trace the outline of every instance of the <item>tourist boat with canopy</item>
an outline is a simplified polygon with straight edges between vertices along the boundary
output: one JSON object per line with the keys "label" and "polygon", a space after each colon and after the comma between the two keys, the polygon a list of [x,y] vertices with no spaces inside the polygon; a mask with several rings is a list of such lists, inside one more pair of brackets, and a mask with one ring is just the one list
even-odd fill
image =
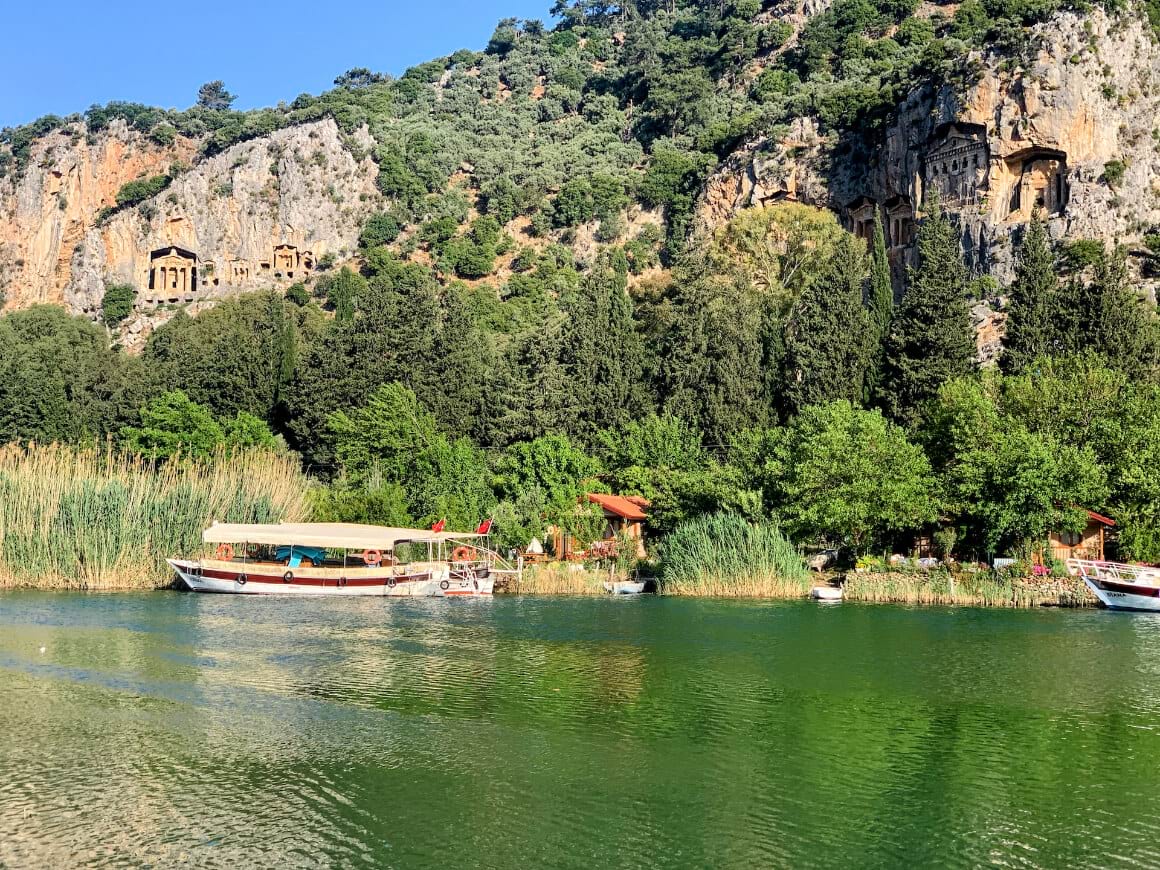
{"label": "tourist boat with canopy", "polygon": [[166,560],[186,587],[192,591],[243,594],[276,594],[366,596],[475,596],[492,594],[496,576],[510,571],[488,547],[489,520],[472,533],[444,532],[442,521],[429,530],[408,529],[344,523],[214,524],[202,533],[203,542],[217,545],[213,557],[194,560],[172,559]]}
{"label": "tourist boat with canopy", "polygon": [[1109,609],[1160,612],[1160,568],[1103,561],[1068,559],[1066,563],[1070,574],[1081,578],[1094,595]]}

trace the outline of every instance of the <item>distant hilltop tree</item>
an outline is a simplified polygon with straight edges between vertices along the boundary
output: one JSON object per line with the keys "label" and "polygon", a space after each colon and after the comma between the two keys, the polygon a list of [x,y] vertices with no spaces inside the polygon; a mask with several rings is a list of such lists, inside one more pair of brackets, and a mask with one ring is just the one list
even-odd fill
{"label": "distant hilltop tree", "polygon": [[366,68],[353,68],[337,77],[334,81],[335,86],[349,90],[358,90],[389,81],[388,77],[382,74],[373,72]]}
{"label": "distant hilltop tree", "polygon": [[213,110],[228,110],[236,99],[235,95],[230,94],[225,88],[223,80],[216,80],[202,85],[199,89],[197,102],[199,106]]}

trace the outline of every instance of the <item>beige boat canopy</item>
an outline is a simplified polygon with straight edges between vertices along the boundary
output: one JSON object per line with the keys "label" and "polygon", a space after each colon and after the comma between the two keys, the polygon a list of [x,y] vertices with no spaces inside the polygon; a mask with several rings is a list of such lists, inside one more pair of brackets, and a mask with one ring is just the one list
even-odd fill
{"label": "beige boat canopy", "polygon": [[202,540],[207,543],[242,543],[266,545],[290,545],[353,550],[377,550],[382,552],[393,551],[397,544],[408,542],[431,543],[453,542],[484,537],[475,533],[437,532],[426,530],[384,527],[364,524],[326,523],[232,524],[216,522],[202,533]]}

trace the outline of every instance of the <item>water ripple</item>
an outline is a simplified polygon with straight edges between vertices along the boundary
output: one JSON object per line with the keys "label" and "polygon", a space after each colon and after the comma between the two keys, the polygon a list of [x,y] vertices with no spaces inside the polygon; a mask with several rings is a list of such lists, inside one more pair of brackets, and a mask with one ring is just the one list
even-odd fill
{"label": "water ripple", "polygon": [[183,595],[111,596],[0,594],[0,866],[472,866],[635,867],[1160,866],[1160,778],[1154,760],[1160,747],[1160,621],[1102,614],[651,600],[305,601]]}

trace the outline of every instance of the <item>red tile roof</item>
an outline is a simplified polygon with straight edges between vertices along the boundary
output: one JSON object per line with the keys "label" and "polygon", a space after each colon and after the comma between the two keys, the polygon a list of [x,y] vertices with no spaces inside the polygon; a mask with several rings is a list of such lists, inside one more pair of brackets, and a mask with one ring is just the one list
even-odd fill
{"label": "red tile roof", "polygon": [[1116,524],[1114,520],[1105,516],[1101,515],[1090,510],[1086,510],[1087,515],[1093,520],[1106,526],[1115,526]]}
{"label": "red tile roof", "polygon": [[642,508],[648,506],[648,501],[639,497],[627,497],[597,493],[590,493],[587,497],[590,502],[597,504],[607,511],[628,520],[645,520],[647,517]]}

